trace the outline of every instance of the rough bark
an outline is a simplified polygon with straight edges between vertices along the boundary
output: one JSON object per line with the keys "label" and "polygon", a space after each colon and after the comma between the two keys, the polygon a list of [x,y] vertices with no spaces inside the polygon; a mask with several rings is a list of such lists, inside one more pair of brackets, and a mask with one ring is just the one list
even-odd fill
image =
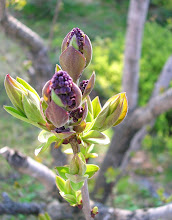
{"label": "rough bark", "polygon": [[[99,210],[99,214],[95,216],[95,220],[156,220],[160,218],[164,220],[171,220],[172,212],[172,204],[167,205],[156,208],[144,209],[140,209],[132,212],[127,210],[117,209],[115,209],[111,207],[107,207],[102,204],[98,203],[94,203],[91,205],[98,206]],[[77,213],[76,213],[74,209],[70,209],[68,205],[66,204],[58,204],[57,202],[53,202],[53,203],[49,205],[47,210],[48,212],[51,216],[53,220],[67,219],[84,220],[83,215],[82,217],[81,212]]]}
{"label": "rough bark", "polygon": [[13,39],[17,40],[20,44],[21,45],[27,48],[28,48],[34,69],[35,71],[30,76],[32,84],[37,87],[37,88],[40,92],[43,85],[52,75],[52,65],[49,60],[48,56],[48,52],[47,48],[44,43],[43,39],[37,34],[25,25],[23,24],[15,18],[13,16],[9,15],[5,7],[5,0],[0,0],[0,26],[6,35]]}
{"label": "rough bark", "polygon": [[0,155],[4,157],[12,167],[16,170],[21,173],[26,174],[33,177],[42,183],[48,191],[58,195],[58,191],[55,182],[55,173],[53,172],[48,168],[44,165],[36,161],[29,157],[24,156],[24,155],[19,152],[14,150],[7,147],[3,147],[5,148],[0,149]]}
{"label": "rough bark", "polygon": [[[98,206],[99,210],[99,214],[94,219],[101,220],[143,220],[153,220],[158,218],[162,218],[164,220],[170,220],[172,213],[172,204],[167,205],[156,208],[142,209],[137,210],[133,212],[125,210],[119,209],[115,209],[111,207],[107,207],[100,203],[96,203],[91,200],[91,207]],[[47,178],[51,180],[50,184],[55,185],[55,178],[51,179],[52,175],[52,171],[43,165],[40,164],[32,159],[26,162],[26,157],[23,157],[18,151],[18,153],[6,147],[1,149],[0,154],[5,157],[11,166],[15,165],[15,169],[22,173],[27,174],[36,178],[44,184],[47,183]],[[44,204],[29,203],[21,203],[15,202],[10,199],[6,193],[3,193],[3,200],[0,204],[0,215],[5,214],[10,214],[14,215],[19,214],[23,214],[27,215],[32,214],[37,215],[44,210]],[[54,220],[69,219],[84,220],[83,214],[76,208],[71,207],[66,203],[59,203],[57,200],[47,205],[46,209],[52,218]],[[40,179],[34,172],[38,173],[35,164],[39,167],[39,173],[43,173]],[[28,167],[34,167],[34,169],[32,168],[32,172],[28,171]],[[26,167],[25,163],[30,163]],[[19,169],[19,165],[24,168]],[[45,174],[46,169],[46,176]]]}
{"label": "rough bark", "polygon": [[129,106],[130,110],[134,109],[137,105],[138,91],[139,67],[139,62],[141,54],[142,37],[144,28],[144,24],[146,19],[147,13],[148,12],[149,0],[131,0],[129,8],[127,23],[128,24],[126,38],[126,43],[124,57],[123,83],[122,86],[124,91],[126,92],[128,98]]}
{"label": "rough bark", "polygon": [[19,214],[30,215],[37,215],[42,212],[44,207],[45,207],[45,204],[29,203],[23,203],[15,202],[9,198],[8,194],[4,192],[3,194],[2,192],[2,197],[3,199],[1,204],[0,202],[0,215],[6,214],[15,215]]}
{"label": "rough bark", "polygon": [[[84,218],[81,212],[65,203],[60,203],[57,201],[55,201],[51,203],[46,207],[45,206],[45,204],[30,203],[20,203],[12,201],[8,196],[6,192],[1,195],[3,196],[3,200],[0,204],[0,215],[6,214],[13,215],[23,214],[26,215],[36,215],[36,216],[40,213],[42,213],[44,208],[45,208],[47,208],[48,213],[51,217],[54,220],[70,219],[73,220],[73,219],[78,220],[84,220]],[[155,219],[171,220],[172,212],[172,204],[170,204],[156,208],[142,209],[137,210],[132,212],[130,211],[119,209],[115,209],[111,207],[107,207],[102,205],[103,204],[93,204],[99,207],[99,213],[95,218],[95,220],[157,220]]]}

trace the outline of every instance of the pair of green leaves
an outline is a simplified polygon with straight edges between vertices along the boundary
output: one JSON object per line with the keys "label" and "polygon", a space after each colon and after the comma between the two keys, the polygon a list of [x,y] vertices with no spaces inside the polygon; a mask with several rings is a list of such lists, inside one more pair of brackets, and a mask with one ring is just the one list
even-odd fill
{"label": "pair of green leaves", "polygon": [[59,190],[61,195],[66,201],[70,203],[71,206],[75,206],[81,204],[81,191],[77,191],[73,190],[73,188],[71,186],[70,180],[65,180],[62,178],[58,176],[56,178],[56,183],[57,187]]}
{"label": "pair of green leaves", "polygon": [[86,164],[86,170],[84,175],[83,176],[75,174],[76,175],[71,174],[68,166],[62,167],[56,167],[56,169],[60,177],[61,177],[65,180],[70,179],[70,182],[73,189],[74,190],[76,191],[82,188],[84,180],[88,178],[91,178],[99,169],[100,168],[96,165],[92,164]]}
{"label": "pair of green leaves", "polygon": [[42,129],[46,129],[45,125],[45,121],[42,116],[40,112],[40,98],[37,92],[26,82],[22,79],[18,77],[17,78],[16,80],[11,77],[12,76],[7,75],[4,82],[5,87],[7,94],[11,101],[14,106],[15,107],[5,106],[4,107],[4,108],[8,113],[17,118],[21,120],[31,124]]}

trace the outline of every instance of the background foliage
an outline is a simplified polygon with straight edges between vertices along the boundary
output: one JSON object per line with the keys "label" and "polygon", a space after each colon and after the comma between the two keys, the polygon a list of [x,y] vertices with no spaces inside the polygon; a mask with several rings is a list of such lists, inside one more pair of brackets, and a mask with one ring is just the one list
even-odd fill
{"label": "background foliage", "polygon": [[[54,66],[58,61],[58,57],[60,53],[61,42],[65,35],[74,27],[80,27],[90,38],[93,44],[93,58],[92,63],[84,74],[84,78],[89,77],[94,69],[97,76],[95,90],[101,96],[102,102],[114,94],[121,91],[121,84],[123,64],[123,59],[128,3],[130,1],[96,0],[89,0],[85,1],[79,0],[63,0],[61,6],[57,22],[54,28],[55,31],[50,52],[50,58]],[[171,160],[172,150],[172,110],[160,116],[157,120],[154,127],[149,133],[143,141],[143,149],[152,165],[149,169],[143,167],[136,169],[131,167],[130,172],[140,178],[147,178],[148,184],[142,184],[140,188],[129,176],[121,179],[113,193],[118,196],[112,197],[111,202],[119,207],[126,208],[133,210],[139,207],[156,206],[163,203],[157,193],[151,191],[149,186],[151,181],[155,182],[155,188],[164,187],[167,195],[171,194],[170,187],[170,182],[172,179],[171,170],[172,164]],[[171,0],[152,0],[151,3],[147,22],[145,26],[144,36],[142,50],[142,56],[140,62],[139,105],[142,106],[148,101],[155,83],[167,59],[170,55],[172,50],[172,4]],[[12,1],[8,1],[10,12],[20,20],[42,36],[47,44],[52,20],[56,3],[56,0],[49,1],[43,0]],[[39,130],[8,116],[1,107],[0,114],[0,148],[7,145],[21,151],[33,157],[33,150],[38,144],[36,138]],[[0,32],[0,93],[0,105],[8,104],[8,100],[3,87],[3,81],[5,74],[10,73],[13,77],[18,75],[28,81],[27,67],[32,64],[26,57],[27,52],[2,34]],[[26,176],[20,176],[10,169],[6,162],[1,160],[0,163],[4,168],[0,173],[1,182],[0,183],[0,191],[8,191],[12,197],[27,201],[31,201],[39,198],[41,200],[43,192],[42,186]],[[49,153],[47,153],[36,159],[50,166],[52,162]],[[102,156],[97,163],[100,163],[106,148],[101,149],[97,147],[96,150]],[[93,188],[94,181],[91,179],[89,188]],[[156,166],[160,166],[160,172],[157,172]],[[112,131],[108,131],[108,135],[112,137]],[[145,203],[137,202],[144,198]],[[155,177],[150,180],[150,173]],[[125,190],[129,186],[132,191]],[[22,215],[18,219],[25,219]],[[110,171],[113,177],[114,171]],[[16,218],[8,218],[12,220]],[[7,182],[9,186],[7,189]]]}

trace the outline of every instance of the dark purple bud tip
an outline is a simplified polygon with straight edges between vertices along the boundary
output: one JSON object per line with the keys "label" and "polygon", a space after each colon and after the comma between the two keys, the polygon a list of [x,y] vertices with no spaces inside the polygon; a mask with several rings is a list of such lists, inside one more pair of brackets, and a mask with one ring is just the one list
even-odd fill
{"label": "dark purple bud tip", "polygon": [[69,117],[73,119],[74,122],[76,122],[81,118],[82,118],[84,111],[83,107],[78,107],[78,108],[70,112],[70,116]]}
{"label": "dark purple bud tip", "polygon": [[76,89],[74,88],[74,84],[72,79],[66,71],[65,71],[59,70],[61,71],[56,72],[52,78],[51,81],[51,89],[54,89],[55,94],[60,98],[64,106],[70,109],[77,107],[76,104],[76,93],[75,95]]}
{"label": "dark purple bud tip", "polygon": [[83,31],[78,28],[73,28],[71,32],[70,31],[67,37],[67,47],[71,45],[74,37],[76,38],[77,46],[78,46],[78,50],[82,53],[83,53],[83,49],[85,42],[85,35]]}
{"label": "dark purple bud tip", "polygon": [[80,86],[79,87],[82,93],[82,95],[83,95],[86,87],[88,83],[88,80],[82,80],[84,81],[80,82]]}
{"label": "dark purple bud tip", "polygon": [[56,128],[55,131],[57,133],[69,132],[70,130],[70,128],[65,128],[63,125],[62,127]]}

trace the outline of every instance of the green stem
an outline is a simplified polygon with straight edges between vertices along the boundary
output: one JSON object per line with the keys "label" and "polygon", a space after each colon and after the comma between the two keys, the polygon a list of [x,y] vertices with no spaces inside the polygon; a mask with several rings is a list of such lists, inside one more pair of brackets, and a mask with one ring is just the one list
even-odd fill
{"label": "green stem", "polygon": [[[88,185],[87,180],[85,180],[84,185],[81,189],[82,196],[83,210],[86,220],[91,220],[94,218],[91,218],[91,209],[89,196]],[[79,147],[77,140],[77,138],[75,137],[70,140],[70,144],[71,144],[74,155],[78,153],[79,153],[80,150]]]}

